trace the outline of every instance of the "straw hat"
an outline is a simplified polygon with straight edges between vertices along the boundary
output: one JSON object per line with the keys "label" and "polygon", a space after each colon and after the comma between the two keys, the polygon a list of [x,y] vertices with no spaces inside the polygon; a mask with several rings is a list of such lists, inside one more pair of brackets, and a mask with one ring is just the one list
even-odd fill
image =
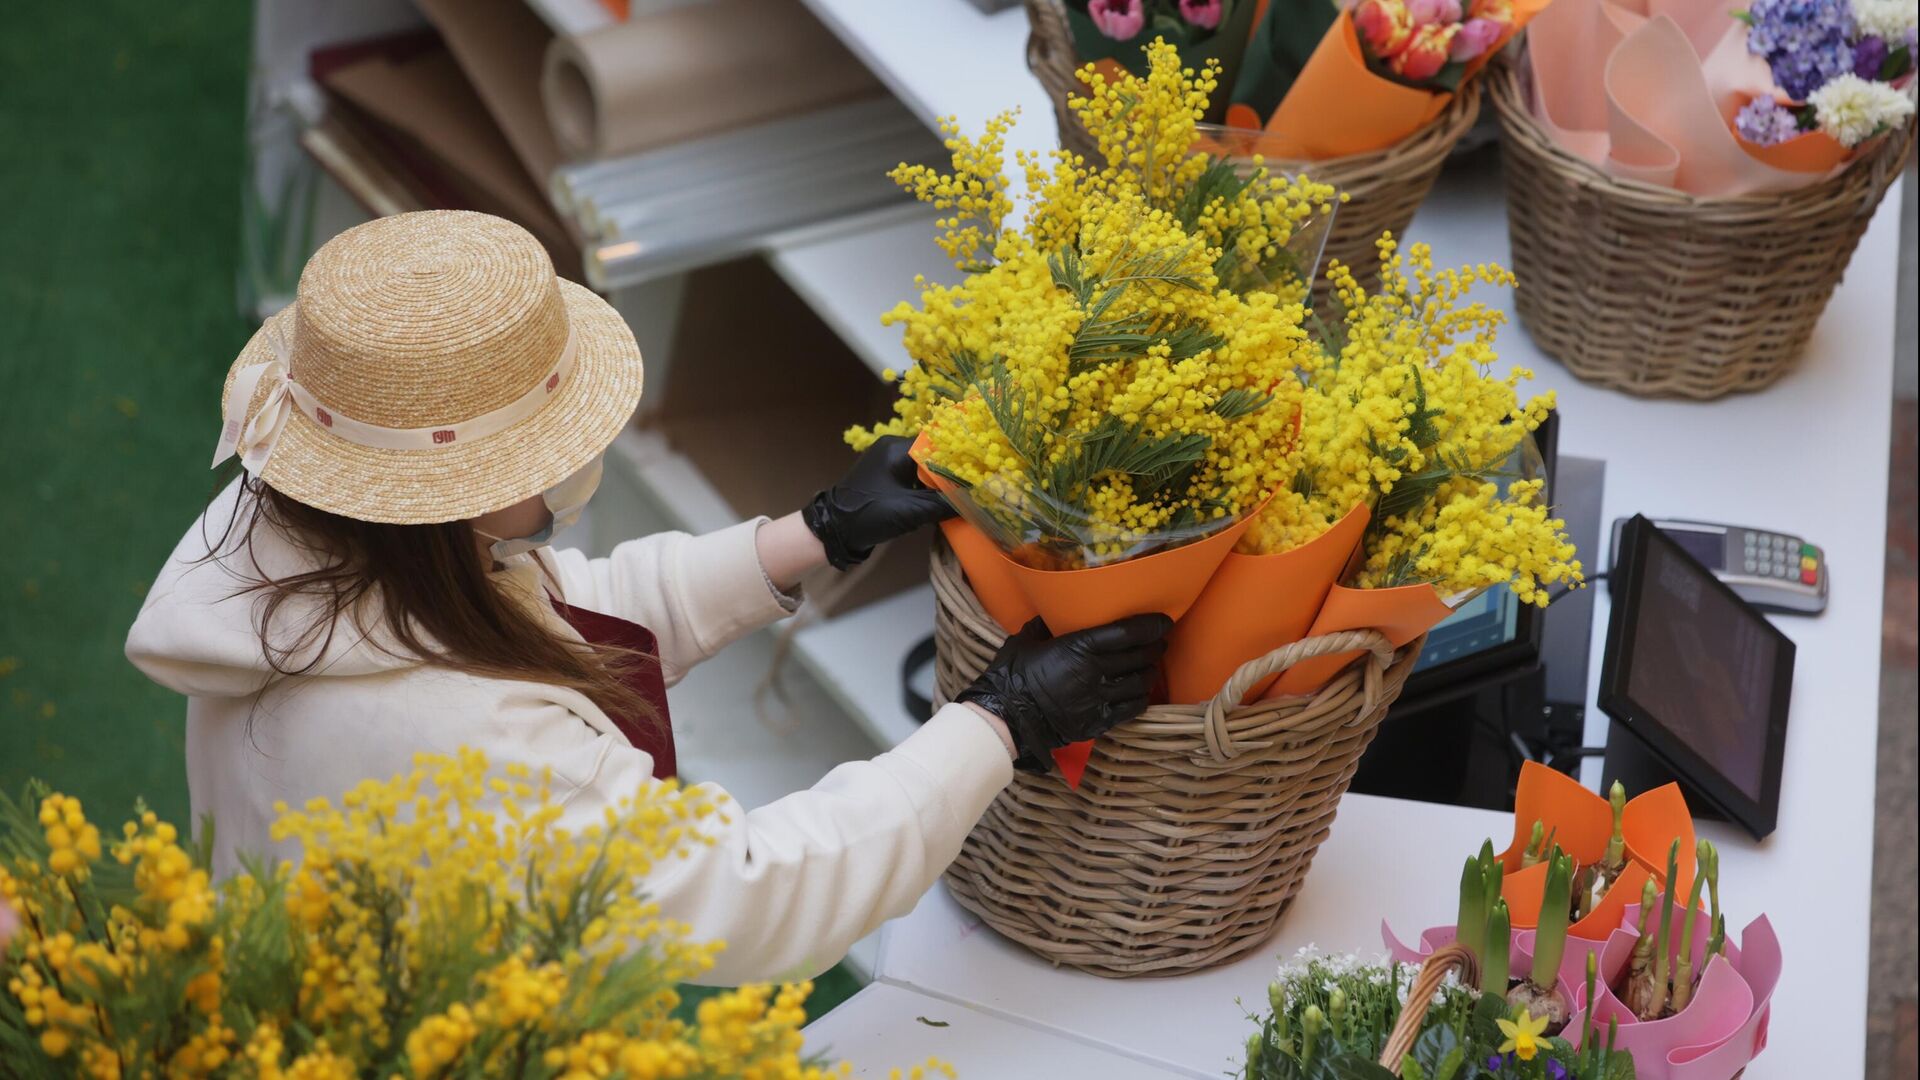
{"label": "straw hat", "polygon": [[545,250],[527,231],[503,219],[467,211],[426,211],[382,218],[342,233],[315,253],[300,276],[296,301],[257,331],[227,374],[219,459],[238,452],[249,472],[296,500],[336,514],[374,522],[421,524],[468,518],[510,505],[559,483],[605,449],[628,420],[642,392],[641,356],[632,332],[609,304],[581,286],[557,278]]}

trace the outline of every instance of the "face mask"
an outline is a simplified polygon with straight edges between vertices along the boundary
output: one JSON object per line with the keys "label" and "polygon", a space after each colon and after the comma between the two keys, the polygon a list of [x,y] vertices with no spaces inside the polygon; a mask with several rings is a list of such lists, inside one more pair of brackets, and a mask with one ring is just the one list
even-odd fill
{"label": "face mask", "polygon": [[493,559],[504,564],[550,543],[554,534],[574,524],[598,487],[603,472],[603,457],[597,457],[581,469],[542,493],[542,499],[550,515],[549,523],[530,535],[506,538],[498,537],[477,528],[473,531],[491,540],[490,553]]}

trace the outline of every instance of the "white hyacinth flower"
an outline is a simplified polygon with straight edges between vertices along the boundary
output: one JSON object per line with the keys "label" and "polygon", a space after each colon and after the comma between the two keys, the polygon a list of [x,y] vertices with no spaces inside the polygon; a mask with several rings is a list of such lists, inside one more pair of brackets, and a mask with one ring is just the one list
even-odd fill
{"label": "white hyacinth flower", "polygon": [[1920,20],[1920,7],[1912,0],[1851,0],[1850,6],[1856,24],[1862,33],[1885,39],[1889,45],[1898,45]]}
{"label": "white hyacinth flower", "polygon": [[1808,104],[1814,108],[1819,129],[1829,134],[1847,148],[1854,147],[1879,132],[1902,124],[1914,113],[1914,102],[1905,92],[1885,83],[1869,81],[1852,74],[1842,74],[1809,95]]}

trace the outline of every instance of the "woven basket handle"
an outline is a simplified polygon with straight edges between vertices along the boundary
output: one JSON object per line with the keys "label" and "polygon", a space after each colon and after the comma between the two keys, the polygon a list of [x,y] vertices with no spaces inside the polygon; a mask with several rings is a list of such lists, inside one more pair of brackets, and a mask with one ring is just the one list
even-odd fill
{"label": "woven basket handle", "polygon": [[1423,963],[1420,973],[1409,989],[1405,1004],[1386,1042],[1378,1062],[1398,1077],[1400,1061],[1411,1051],[1436,992],[1448,973],[1457,970],[1463,985],[1475,985],[1480,980],[1477,959],[1471,948],[1454,943],[1435,951]]}
{"label": "woven basket handle", "polygon": [[1384,635],[1374,629],[1337,632],[1308,638],[1281,647],[1242,664],[1207,705],[1204,728],[1209,752],[1216,762],[1225,763],[1245,752],[1226,727],[1227,710],[1236,708],[1254,685],[1311,658],[1359,650],[1370,653],[1363,675],[1366,708],[1370,711],[1378,700],[1384,672],[1392,662],[1395,650]]}
{"label": "woven basket handle", "polygon": [[1056,100],[1056,110],[1065,115],[1065,96],[1076,87],[1075,72],[1077,65],[1072,33],[1062,0],[1023,0],[1029,18],[1030,32],[1027,44],[1027,62],[1030,69]]}

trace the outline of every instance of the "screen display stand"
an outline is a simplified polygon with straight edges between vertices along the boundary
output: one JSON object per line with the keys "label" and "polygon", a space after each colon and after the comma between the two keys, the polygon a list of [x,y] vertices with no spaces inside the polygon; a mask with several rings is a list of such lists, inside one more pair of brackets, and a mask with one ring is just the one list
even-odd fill
{"label": "screen display stand", "polygon": [[1601,791],[1607,791],[1616,780],[1620,781],[1628,792],[1637,794],[1670,783],[1679,784],[1689,810],[1696,819],[1726,821],[1730,818],[1705,794],[1663,762],[1638,738],[1614,720],[1610,724],[1603,764]]}

